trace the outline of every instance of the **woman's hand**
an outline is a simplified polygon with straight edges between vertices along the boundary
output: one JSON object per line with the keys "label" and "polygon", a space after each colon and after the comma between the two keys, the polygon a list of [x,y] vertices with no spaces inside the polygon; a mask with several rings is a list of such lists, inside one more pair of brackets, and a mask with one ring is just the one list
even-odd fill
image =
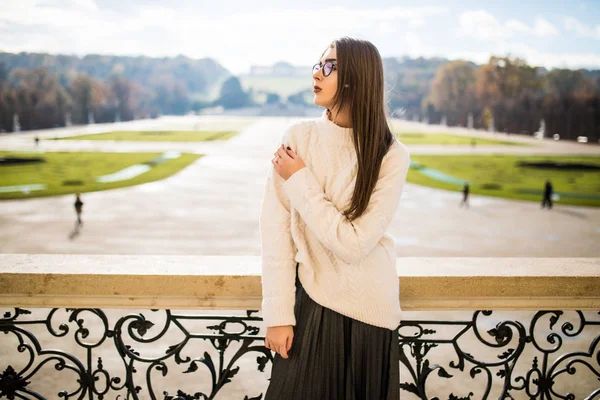
{"label": "woman's hand", "polygon": [[292,325],[285,325],[283,326],[278,326],[268,327],[267,330],[265,340],[265,346],[269,349],[274,351],[279,354],[284,358],[288,359],[288,353],[292,345],[294,334]]}
{"label": "woman's hand", "polygon": [[272,163],[275,169],[280,176],[285,180],[286,180],[290,177],[296,172],[306,166],[301,157],[297,154],[290,148],[285,149],[283,143],[278,150],[274,154],[274,158],[272,159]]}

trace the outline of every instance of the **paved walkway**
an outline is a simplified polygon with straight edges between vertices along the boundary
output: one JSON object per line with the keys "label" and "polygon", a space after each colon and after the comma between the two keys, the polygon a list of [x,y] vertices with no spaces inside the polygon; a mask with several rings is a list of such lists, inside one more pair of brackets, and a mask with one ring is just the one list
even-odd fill
{"label": "paved walkway", "polygon": [[[90,142],[82,141],[42,142],[42,149],[61,150],[157,151],[178,150],[206,152],[206,156],[168,179],[128,188],[84,194],[84,225],[79,235],[70,240],[75,220],[71,196],[0,202],[0,253],[174,254],[260,255],[258,219],[266,175],[271,165],[270,160],[285,128],[293,119],[283,118],[260,118],[237,136],[225,142],[210,144]],[[537,203],[471,196],[471,209],[459,209],[461,194],[407,184],[390,233],[396,238],[398,256],[525,257],[600,257],[600,209],[557,205],[552,211],[540,210]],[[266,388],[270,367],[262,374],[256,370],[256,354],[251,353],[238,362],[242,372],[224,389],[219,398],[242,398],[247,394],[255,396]],[[199,118],[183,117],[120,124],[122,129],[192,128]],[[174,367],[165,380],[155,379],[173,394],[177,388],[191,392],[208,388],[198,386],[199,378],[175,372],[181,370]],[[0,136],[0,149],[31,149],[34,133],[24,133],[20,138]],[[120,361],[113,350],[101,353],[106,370],[121,376]],[[206,351],[216,358],[215,349],[208,343],[201,341],[185,351],[192,357],[199,357]],[[404,312],[403,318],[411,319],[448,320],[448,314]],[[43,387],[63,388],[62,381],[73,382],[70,378],[53,377],[37,382]],[[452,151],[442,146],[410,146],[411,153]],[[435,362],[446,365],[457,356],[449,349],[441,349]],[[0,346],[0,358],[22,359],[13,347]],[[76,354],[72,341],[66,343],[56,340],[52,346]],[[103,329],[97,320],[86,318],[86,326],[93,333]],[[80,133],[82,128],[65,131],[40,132],[41,137],[47,135]],[[243,311],[230,312],[202,310],[202,314],[243,315]],[[593,147],[574,144],[566,153],[576,153]],[[134,311],[105,310],[111,318]],[[457,320],[470,318],[469,312],[457,312],[451,317]],[[522,312],[511,312],[510,318],[527,321]],[[456,146],[455,152],[472,153],[470,146]],[[591,341],[579,335],[582,352]],[[159,349],[176,342],[174,333],[164,338],[171,340]],[[115,130],[115,125],[89,127],[96,129]],[[460,379],[449,390],[459,392]],[[502,151],[520,151],[512,147],[502,147]],[[478,345],[462,343],[468,349]],[[411,131],[420,127],[402,126]],[[200,377],[209,377],[202,368]],[[421,130],[433,129],[422,125]]]}
{"label": "paved walkway", "polygon": [[[177,174],[165,180],[122,189],[84,194],[83,228],[77,236],[72,236],[75,220],[71,196],[0,202],[0,253],[181,254],[261,255],[258,222],[262,195],[271,157],[285,128],[294,118],[256,118],[237,136],[225,142],[207,144],[77,141],[42,141],[40,147],[47,150],[157,151],[175,150],[201,152],[207,155]],[[541,210],[538,203],[500,199],[474,195],[470,196],[471,208],[460,209],[461,194],[407,184],[399,209],[389,231],[396,239],[399,256],[540,257],[600,257],[600,208],[555,205],[553,211]],[[600,154],[600,146],[544,140],[543,147],[533,148],[478,146],[409,146],[411,153],[471,153]],[[41,131],[37,133],[42,137],[121,129],[192,129],[205,122],[228,124],[243,122],[202,116],[198,117],[166,117],[155,120]],[[0,136],[0,149],[32,149],[34,131],[18,136]],[[440,131],[441,128],[403,122],[402,130]],[[469,132],[474,135],[489,137],[488,132]],[[540,141],[510,135],[510,139]],[[495,138],[504,138],[505,134],[496,134]]]}

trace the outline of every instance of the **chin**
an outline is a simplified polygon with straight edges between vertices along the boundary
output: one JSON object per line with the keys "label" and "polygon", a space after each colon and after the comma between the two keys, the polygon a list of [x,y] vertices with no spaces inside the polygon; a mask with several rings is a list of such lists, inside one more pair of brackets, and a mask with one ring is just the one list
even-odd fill
{"label": "chin", "polygon": [[314,104],[321,107],[328,108],[328,107],[327,103],[319,99],[318,100],[316,94],[315,97],[313,101]]}

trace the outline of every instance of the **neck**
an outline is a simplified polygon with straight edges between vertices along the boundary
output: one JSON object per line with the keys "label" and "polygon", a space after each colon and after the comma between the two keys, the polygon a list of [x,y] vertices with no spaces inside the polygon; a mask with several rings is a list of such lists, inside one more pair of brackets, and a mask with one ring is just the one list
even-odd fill
{"label": "neck", "polygon": [[347,109],[343,110],[339,110],[334,107],[328,113],[328,117],[332,122],[341,127],[346,128],[352,128],[352,122],[350,113]]}

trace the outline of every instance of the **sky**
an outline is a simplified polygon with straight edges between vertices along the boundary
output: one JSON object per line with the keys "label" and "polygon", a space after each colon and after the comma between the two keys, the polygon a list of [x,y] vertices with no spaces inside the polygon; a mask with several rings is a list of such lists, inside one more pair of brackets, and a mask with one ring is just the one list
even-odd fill
{"label": "sky", "polygon": [[209,0],[0,0],[0,51],[16,53],[21,51],[82,56],[86,54],[143,55],[158,57],[183,55],[193,58],[211,57],[235,74],[247,73],[252,65],[268,65],[281,61],[299,65],[313,65],[324,49],[335,37],[348,36],[369,40],[375,44],[383,57],[419,56],[469,60],[485,64],[491,55],[524,57],[529,64],[549,68],[587,68],[600,69],[600,0],[539,1],[431,0],[408,1],[394,0],[346,1],[328,0],[283,1]]}

